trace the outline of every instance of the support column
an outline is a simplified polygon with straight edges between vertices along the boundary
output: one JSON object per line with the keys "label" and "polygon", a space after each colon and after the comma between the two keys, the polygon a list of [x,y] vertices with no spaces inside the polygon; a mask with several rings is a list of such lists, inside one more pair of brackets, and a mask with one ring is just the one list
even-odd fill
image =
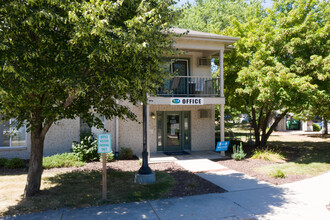
{"label": "support column", "polygon": [[[224,81],[223,64],[223,49],[220,49],[219,58],[220,76],[220,97],[223,98],[224,98]],[[224,116],[224,104],[220,104],[220,141],[225,141],[225,133]],[[221,156],[225,156],[225,152],[223,151],[221,151]]]}
{"label": "support column", "polygon": [[[225,133],[224,129],[225,131],[224,116],[224,104],[220,104],[220,141],[225,141]],[[225,152],[223,151],[221,151],[221,156],[225,156]]]}
{"label": "support column", "polygon": [[221,49],[219,55],[219,59],[220,75],[220,97],[224,98],[224,81],[223,66],[223,49]]}

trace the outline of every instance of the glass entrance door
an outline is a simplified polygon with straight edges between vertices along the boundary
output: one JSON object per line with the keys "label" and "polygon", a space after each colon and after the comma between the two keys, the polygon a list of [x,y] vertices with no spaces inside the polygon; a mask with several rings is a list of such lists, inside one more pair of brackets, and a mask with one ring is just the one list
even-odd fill
{"label": "glass entrance door", "polygon": [[190,112],[186,111],[182,111],[168,112],[163,111],[161,112],[157,112],[157,150],[160,151],[172,152],[177,151],[190,150]]}
{"label": "glass entrance door", "polygon": [[166,114],[165,123],[166,127],[165,140],[165,144],[166,148],[165,151],[180,151],[182,150],[181,137],[181,114],[179,113],[168,113]]}

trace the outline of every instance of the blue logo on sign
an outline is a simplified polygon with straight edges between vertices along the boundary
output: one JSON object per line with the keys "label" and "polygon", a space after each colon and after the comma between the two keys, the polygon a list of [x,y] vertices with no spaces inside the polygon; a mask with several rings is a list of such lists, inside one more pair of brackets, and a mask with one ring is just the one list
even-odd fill
{"label": "blue logo on sign", "polygon": [[172,103],[176,104],[180,103],[180,99],[174,99],[173,98]]}

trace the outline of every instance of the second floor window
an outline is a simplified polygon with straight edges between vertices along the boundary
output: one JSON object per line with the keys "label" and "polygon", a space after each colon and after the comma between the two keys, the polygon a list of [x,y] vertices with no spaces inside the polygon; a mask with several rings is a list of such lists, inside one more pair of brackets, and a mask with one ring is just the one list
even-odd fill
{"label": "second floor window", "polygon": [[23,126],[18,129],[16,128],[16,124],[17,124],[15,119],[11,119],[8,121],[2,122],[0,125],[0,149],[3,147],[26,147],[26,130],[25,126]]}
{"label": "second floor window", "polygon": [[188,76],[189,74],[189,60],[187,59],[174,59],[176,60],[172,60],[171,67],[171,73],[172,73],[177,76]]}

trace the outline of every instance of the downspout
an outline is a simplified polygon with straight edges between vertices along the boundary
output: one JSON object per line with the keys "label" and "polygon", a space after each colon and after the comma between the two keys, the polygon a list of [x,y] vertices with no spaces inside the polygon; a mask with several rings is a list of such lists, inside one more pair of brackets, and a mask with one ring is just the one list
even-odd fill
{"label": "downspout", "polygon": [[[115,119],[115,158],[118,158],[119,154],[119,145],[118,147],[119,139],[119,123],[118,116],[116,116]],[[116,100],[116,104],[118,104],[118,100]]]}

